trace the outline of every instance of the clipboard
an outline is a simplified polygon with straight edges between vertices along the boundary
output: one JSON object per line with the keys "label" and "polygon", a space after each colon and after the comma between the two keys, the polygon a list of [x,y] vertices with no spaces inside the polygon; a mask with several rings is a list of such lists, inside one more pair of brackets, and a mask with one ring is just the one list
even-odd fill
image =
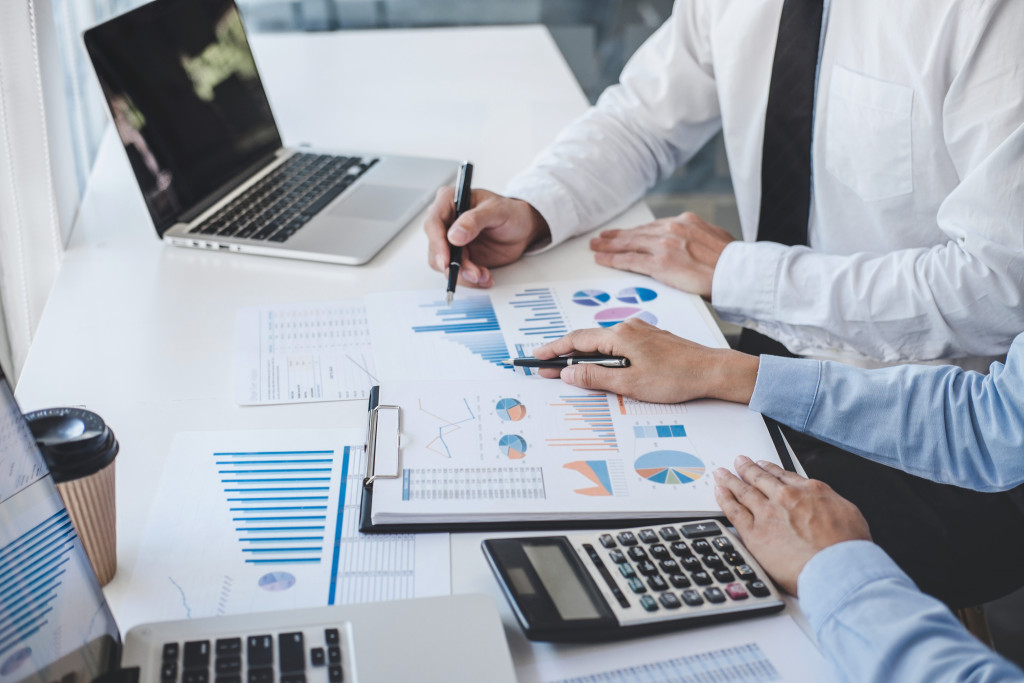
{"label": "clipboard", "polygon": [[[363,533],[409,533],[499,531],[527,531],[560,529],[564,530],[653,525],[678,522],[681,516],[630,518],[626,516],[620,519],[596,518],[591,520],[565,519],[508,521],[475,521],[444,523],[414,523],[374,524],[372,520],[374,482],[379,479],[396,479],[402,477],[401,426],[402,406],[381,404],[379,384],[371,388],[368,405],[367,439],[365,444],[367,465],[362,484],[362,496],[360,506],[359,530]],[[790,471],[797,471],[778,422],[761,415],[784,469]],[[725,521],[725,515],[711,515]]]}

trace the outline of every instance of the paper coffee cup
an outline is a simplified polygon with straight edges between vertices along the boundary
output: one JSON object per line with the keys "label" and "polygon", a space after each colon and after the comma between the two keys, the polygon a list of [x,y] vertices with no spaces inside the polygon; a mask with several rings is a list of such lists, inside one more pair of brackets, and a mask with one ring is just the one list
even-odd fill
{"label": "paper coffee cup", "polygon": [[116,537],[115,460],[119,447],[115,435],[98,414],[76,408],[52,408],[29,413],[25,417],[54,479],[78,535],[101,585],[107,584],[116,573]]}

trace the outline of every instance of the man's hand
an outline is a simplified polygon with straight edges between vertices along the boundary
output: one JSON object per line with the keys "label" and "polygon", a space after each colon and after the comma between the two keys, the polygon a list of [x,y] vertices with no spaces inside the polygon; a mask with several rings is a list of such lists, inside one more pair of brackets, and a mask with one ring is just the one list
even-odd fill
{"label": "man's hand", "polygon": [[726,349],[711,349],[681,338],[634,318],[609,328],[581,329],[534,350],[535,357],[545,359],[577,352],[624,356],[631,362],[629,368],[609,368],[592,365],[577,365],[560,369],[541,369],[540,374],[548,378],[560,377],[566,382],[577,387],[609,391],[640,400],[662,403],[676,403],[698,398],[710,397],[744,403],[749,401],[756,379],[759,362],[757,357]]}
{"label": "man's hand", "polygon": [[710,301],[714,271],[722,251],[734,239],[727,231],[706,222],[694,214],[687,212],[676,217],[658,220],[629,230],[606,230],[589,242],[597,263],[623,270],[644,274],[682,290],[695,293]]}
{"label": "man's hand", "polygon": [[454,187],[443,187],[438,191],[424,223],[429,245],[428,262],[433,269],[446,273],[450,262],[448,243],[464,247],[458,282],[472,286],[489,287],[494,283],[489,268],[508,264],[518,259],[530,245],[551,238],[546,220],[530,204],[521,200],[510,199],[486,190],[474,189],[471,193],[471,208],[455,221]]}
{"label": "man's hand", "polygon": [[715,497],[723,511],[735,527],[746,546],[775,581],[790,594],[796,595],[798,577],[806,563],[818,552],[832,545],[849,540],[872,540],[866,520],[855,505],[840,496],[823,482],[807,479],[769,463],[755,463],[742,455],[734,462],[739,478],[723,468],[713,472],[716,482]]}

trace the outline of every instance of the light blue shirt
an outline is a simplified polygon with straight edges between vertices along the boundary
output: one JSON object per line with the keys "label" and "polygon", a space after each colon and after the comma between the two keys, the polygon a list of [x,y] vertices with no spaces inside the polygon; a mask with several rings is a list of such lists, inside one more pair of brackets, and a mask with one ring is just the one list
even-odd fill
{"label": "light blue shirt", "polygon": [[[987,376],[952,366],[907,365],[869,371],[831,362],[762,356],[750,407],[791,427],[869,459],[935,481],[983,491],[1006,490],[1024,482],[1024,333],[1015,338],[1004,364],[993,363]],[[1024,681],[1024,673],[971,636],[941,602],[920,592],[909,577],[877,546],[865,541],[849,541],[820,551],[804,568],[797,583],[800,601],[822,649],[846,681]]]}

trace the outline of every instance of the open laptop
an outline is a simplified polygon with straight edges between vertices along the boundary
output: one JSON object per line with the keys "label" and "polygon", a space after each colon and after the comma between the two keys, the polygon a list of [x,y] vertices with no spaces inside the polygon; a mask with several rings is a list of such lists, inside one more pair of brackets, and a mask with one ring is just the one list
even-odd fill
{"label": "open laptop", "polygon": [[362,683],[373,681],[476,681],[515,682],[515,675],[497,608],[487,595],[463,595],[143,624],[130,629],[123,641],[57,490],[7,384],[0,371],[0,683],[89,683],[98,679],[105,683]]}
{"label": "open laptop", "polygon": [[232,0],[156,0],[84,32],[85,43],[111,113],[159,237],[174,245],[349,264],[364,264],[431,200],[437,188],[452,178],[458,165],[453,161],[360,153],[325,154],[284,148],[250,49],[240,13]]}

